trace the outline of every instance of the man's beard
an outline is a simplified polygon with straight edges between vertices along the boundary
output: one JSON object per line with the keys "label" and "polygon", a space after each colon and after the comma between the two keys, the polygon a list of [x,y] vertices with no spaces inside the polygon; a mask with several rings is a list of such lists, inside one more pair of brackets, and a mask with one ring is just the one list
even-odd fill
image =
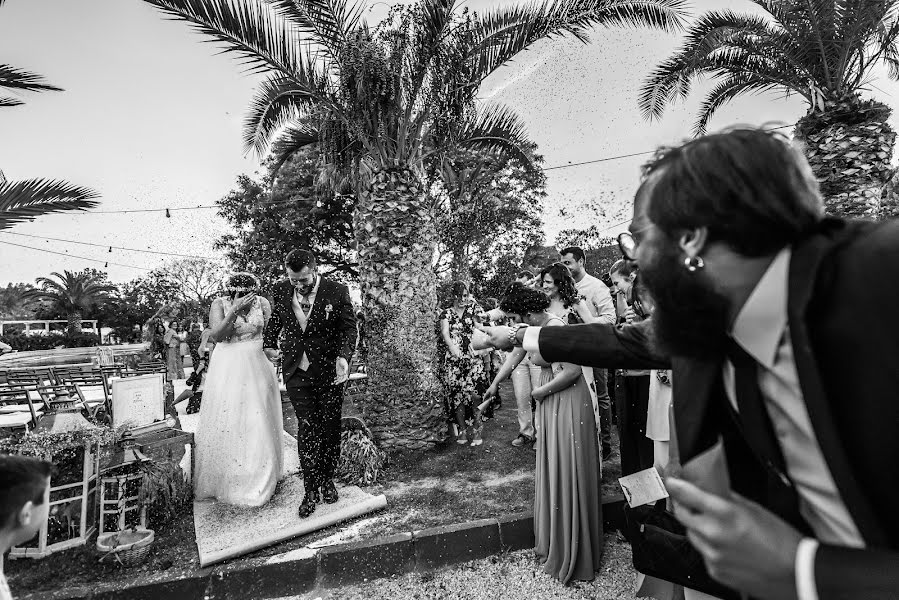
{"label": "man's beard", "polygon": [[713,358],[722,356],[726,350],[728,326],[729,300],[713,288],[713,284],[702,270],[691,272],[687,270],[678,254],[666,247],[650,264],[640,265],[639,277],[649,292],[655,306],[652,317],[655,340],[663,351],[671,355],[696,358]]}

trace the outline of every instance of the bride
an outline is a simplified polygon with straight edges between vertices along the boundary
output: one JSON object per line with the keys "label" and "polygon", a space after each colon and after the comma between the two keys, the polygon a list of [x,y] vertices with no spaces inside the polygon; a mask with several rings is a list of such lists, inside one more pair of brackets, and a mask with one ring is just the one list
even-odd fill
{"label": "bride", "polygon": [[246,273],[234,273],[225,280],[226,294],[213,302],[210,312],[211,339],[217,342],[208,370],[199,423],[196,433],[195,498],[199,500],[212,498],[225,503],[249,506],[261,506],[270,499],[284,471],[283,448],[284,435],[280,393],[276,372],[262,351],[262,332],[272,312],[267,299],[256,294],[260,284],[254,276]]}

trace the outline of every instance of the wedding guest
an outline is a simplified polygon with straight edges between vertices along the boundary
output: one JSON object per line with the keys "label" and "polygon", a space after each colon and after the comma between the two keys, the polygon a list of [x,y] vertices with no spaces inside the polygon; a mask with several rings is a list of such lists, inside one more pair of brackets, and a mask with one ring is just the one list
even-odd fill
{"label": "wedding guest", "polygon": [[166,360],[167,354],[167,345],[165,341],[165,337],[167,329],[161,320],[155,322],[151,322],[151,351],[154,357],[162,360]]}
{"label": "wedding guest", "polygon": [[178,379],[184,379],[185,376],[181,354],[181,344],[183,340],[182,325],[176,320],[171,320],[169,327],[166,331],[163,339],[166,349],[165,358],[166,356],[167,378],[171,381]]}
{"label": "wedding guest", "polygon": [[[561,261],[569,270],[574,280],[579,294],[585,298],[586,304],[594,320],[583,319],[584,322],[615,323],[616,313],[609,289],[602,281],[586,272],[586,254],[579,246],[570,246],[560,250]],[[608,370],[603,368],[593,368],[594,385],[600,419],[600,432],[603,460],[610,458],[612,453],[611,438],[611,426],[612,422],[611,401],[608,391]]]}
{"label": "wedding guest", "polygon": [[[539,277],[542,284],[542,289],[550,298],[550,313],[561,318],[568,324],[595,322],[601,322],[599,317],[594,315],[585,299],[580,295],[568,268],[563,263],[556,263],[541,270]],[[601,428],[600,406],[594,368],[588,367],[582,369],[590,393],[598,431]],[[609,432],[609,438],[607,442],[607,451],[604,460],[611,454],[611,437]],[[608,393],[605,389],[605,381],[601,381],[604,391]],[[610,415],[606,418],[611,419]]]}
{"label": "wedding guest", "polygon": [[899,523],[895,507],[895,478],[888,475],[899,461],[899,403],[884,400],[895,393],[899,368],[899,326],[889,317],[899,301],[899,279],[883,275],[899,272],[899,221],[867,222],[825,217],[819,184],[801,151],[783,136],[770,131],[742,128],[698,138],[677,148],[663,149],[646,167],[635,201],[630,233],[618,237],[623,255],[636,261],[656,307],[651,321],[617,327],[593,324],[574,326],[561,334],[556,328],[489,328],[489,342],[502,349],[520,345],[551,360],[573,360],[588,364],[673,370],[673,423],[682,475],[665,479],[676,513],[697,552],[696,570],[680,574],[700,576],[703,565],[714,579],[753,598],[885,599],[899,597]]}
{"label": "wedding guest", "polygon": [[453,304],[441,313],[440,324],[441,338],[445,346],[443,365],[441,370],[449,414],[454,418],[457,429],[457,443],[479,446],[483,443],[482,432],[483,423],[482,416],[477,409],[479,400],[489,384],[484,355],[471,349],[471,337],[479,315],[483,312],[471,298],[467,284],[462,281],[457,281],[452,284]]}
{"label": "wedding guest", "polygon": [[[637,472],[652,466],[654,461],[653,444],[646,436],[646,426],[649,402],[651,374],[650,369],[620,369],[616,374],[616,410],[618,417],[619,445],[621,457],[621,467],[623,476]],[[625,261],[618,261],[612,266],[611,277],[618,291],[620,316],[619,320],[623,323],[636,323],[646,319],[639,288],[635,283],[637,274],[632,265],[628,265]]]}
{"label": "wedding guest", "polygon": [[12,547],[25,543],[34,538],[40,530],[42,525],[47,522],[49,503],[45,501],[50,483],[52,464],[46,461],[28,457],[13,455],[0,455],[0,600],[13,600],[3,569],[3,558]]}
{"label": "wedding guest", "polygon": [[[541,367],[539,385],[531,391],[537,406],[535,416],[538,430],[534,512],[535,550],[547,573],[565,584],[572,580],[590,581],[599,567],[603,545],[599,455],[595,422],[590,395],[580,367],[569,363],[547,363],[537,353],[530,353],[531,362]],[[550,300],[544,292],[514,285],[501,302],[501,308],[517,323],[549,328],[566,326],[565,320],[549,312]],[[507,361],[496,378],[501,380],[509,375],[514,365]],[[497,393],[495,381],[484,397]]]}
{"label": "wedding guest", "polygon": [[[499,374],[507,362],[511,373],[510,377],[516,402],[516,406],[519,429],[517,436],[511,441],[512,446],[519,448],[524,447],[530,447],[536,451],[536,433],[534,423],[534,402],[531,394],[532,390],[540,385],[539,381],[541,370],[541,366],[532,364],[525,352],[519,349],[506,353],[503,363],[496,372],[492,374],[491,385],[484,399],[498,397],[498,386],[504,378],[499,378]],[[504,296],[510,294],[513,287],[523,288],[534,278],[530,271],[522,271],[506,291]],[[508,316],[498,307],[487,312],[487,319],[494,316],[499,320],[508,321]]]}

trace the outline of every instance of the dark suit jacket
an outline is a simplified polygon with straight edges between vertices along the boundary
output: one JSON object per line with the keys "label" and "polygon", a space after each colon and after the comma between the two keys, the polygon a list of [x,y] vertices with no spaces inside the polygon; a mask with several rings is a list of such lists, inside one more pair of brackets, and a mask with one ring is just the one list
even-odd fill
{"label": "dark suit jacket", "polygon": [[[355,347],[357,333],[355,316],[348,288],[344,285],[321,277],[317,293],[305,332],[301,327],[293,311],[292,302],[295,287],[287,280],[281,281],[275,287],[272,300],[272,314],[264,332],[264,348],[279,348],[279,335],[284,332],[281,345],[283,378],[288,387],[303,385],[322,385],[330,383],[335,376],[335,362],[338,357],[343,357],[349,363]],[[298,369],[304,351],[310,363],[309,368],[304,372]]]}
{"label": "dark suit jacket", "polygon": [[[822,544],[816,556],[815,570],[819,599],[899,598],[899,512],[896,502],[899,485],[899,310],[899,220],[882,223],[854,222],[826,219],[816,233],[793,247],[789,274],[788,311],[790,334],[803,396],[814,431],[839,492],[868,547],[861,550]],[[748,449],[750,432],[740,433],[731,417],[721,378],[723,358],[704,361],[662,354],[653,344],[648,324],[617,326],[592,324],[540,330],[540,353],[548,361],[566,361],[588,366],[624,368],[672,368],[676,437],[683,465],[723,439],[732,488],[774,511],[803,531],[807,528],[792,506],[785,506],[769,473]]]}

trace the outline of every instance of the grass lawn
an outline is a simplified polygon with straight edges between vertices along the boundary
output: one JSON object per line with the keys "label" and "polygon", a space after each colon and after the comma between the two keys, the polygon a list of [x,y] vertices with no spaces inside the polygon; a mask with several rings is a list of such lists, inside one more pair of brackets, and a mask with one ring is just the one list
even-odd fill
{"label": "grass lawn", "polygon": [[[371,494],[386,494],[388,504],[384,510],[258,551],[245,557],[273,556],[313,544],[325,545],[370,538],[387,534],[532,510],[533,499],[534,451],[528,446],[516,448],[509,443],[517,434],[517,421],[514,397],[510,385],[505,384],[500,390],[504,405],[484,428],[484,444],[478,447],[462,446],[452,441],[429,451],[391,454],[382,482],[365,489]],[[5,560],[5,569],[15,597],[54,590],[101,583],[125,586],[192,572],[199,568],[192,515],[187,513],[163,528],[157,528],[155,546],[143,566],[127,569],[99,562],[92,538],[85,547],[58,553],[42,560]],[[620,468],[617,454],[603,465],[603,495],[616,493]],[[284,403],[285,429],[295,435],[296,420],[290,403]],[[617,448],[617,437],[612,443]]]}

